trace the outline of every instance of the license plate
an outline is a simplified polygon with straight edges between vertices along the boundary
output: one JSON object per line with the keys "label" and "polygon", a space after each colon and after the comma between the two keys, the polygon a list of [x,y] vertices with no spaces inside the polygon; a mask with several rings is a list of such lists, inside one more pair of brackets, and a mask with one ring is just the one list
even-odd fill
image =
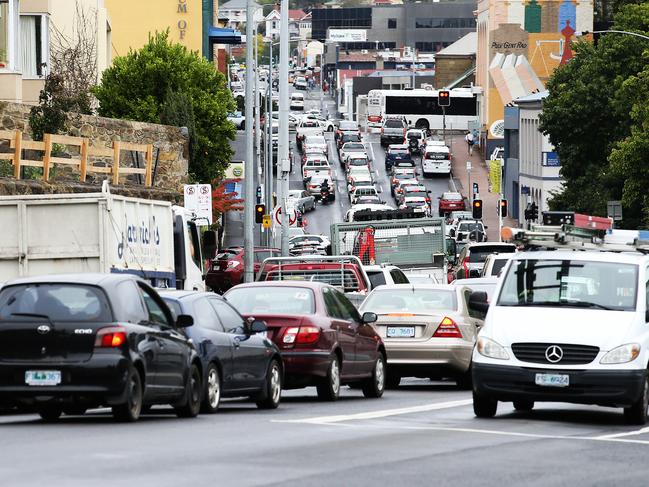
{"label": "license plate", "polygon": [[542,386],[557,387],[565,387],[569,386],[569,375],[559,374],[547,374],[537,373],[535,377],[535,381],[536,385]]}
{"label": "license plate", "polygon": [[34,386],[52,386],[57,385],[61,383],[61,371],[25,371],[25,381],[27,385]]}
{"label": "license plate", "polygon": [[387,331],[386,335],[388,338],[403,337],[415,337],[415,327],[387,327]]}

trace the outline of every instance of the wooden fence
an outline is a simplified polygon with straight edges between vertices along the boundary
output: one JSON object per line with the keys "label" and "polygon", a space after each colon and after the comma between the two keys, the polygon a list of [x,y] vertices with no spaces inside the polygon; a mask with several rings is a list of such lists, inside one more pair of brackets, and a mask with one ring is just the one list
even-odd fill
{"label": "wooden fence", "polygon": [[[145,186],[152,187],[153,144],[136,144],[127,142],[113,141],[111,148],[92,146],[88,138],[49,134],[44,134],[44,141],[38,141],[24,140],[22,131],[12,131],[0,130],[0,140],[9,140],[12,152],[0,153],[0,160],[7,160],[12,162],[15,179],[21,179],[21,167],[26,166],[43,168],[43,174],[42,179],[48,182],[52,165],[61,165],[76,166],[80,175],[80,181],[85,182],[88,173],[100,173],[112,175],[112,184],[118,185],[120,176],[135,174],[144,175]],[[120,167],[120,155],[122,150],[126,150],[145,153],[145,168]],[[79,156],[67,158],[52,156],[53,143],[78,148]],[[23,150],[42,151],[42,160],[23,159]],[[92,165],[91,161],[95,158],[112,159],[111,165],[107,166]]]}

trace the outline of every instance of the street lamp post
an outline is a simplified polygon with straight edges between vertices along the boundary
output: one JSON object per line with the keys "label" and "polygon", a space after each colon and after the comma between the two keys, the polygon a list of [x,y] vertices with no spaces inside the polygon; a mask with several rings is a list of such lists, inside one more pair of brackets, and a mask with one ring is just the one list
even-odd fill
{"label": "street lamp post", "polygon": [[254,13],[253,0],[247,0],[246,7],[247,20],[246,25],[246,85],[245,118],[246,122],[245,127],[246,153],[244,182],[245,186],[244,221],[244,282],[252,282],[254,278],[254,266],[253,262],[254,254],[254,206],[255,202],[254,189],[254,138],[252,121],[254,100],[252,91],[255,85],[253,79],[253,47],[250,42],[254,42],[253,35]]}
{"label": "street lamp post", "polygon": [[283,256],[288,256],[288,237],[289,217],[286,202],[288,190],[288,176],[290,171],[289,150],[289,131],[288,127],[289,99],[288,69],[289,63],[289,27],[288,23],[289,11],[289,0],[281,0],[280,21],[280,50],[279,73],[279,89],[280,93],[279,108],[278,180],[278,195],[281,208],[281,252]]}

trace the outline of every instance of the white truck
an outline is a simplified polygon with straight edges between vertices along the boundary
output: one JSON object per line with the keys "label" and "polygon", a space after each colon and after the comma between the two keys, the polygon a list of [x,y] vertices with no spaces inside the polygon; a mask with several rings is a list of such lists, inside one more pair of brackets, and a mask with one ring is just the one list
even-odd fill
{"label": "white truck", "polygon": [[[15,277],[50,274],[88,272],[136,274],[150,281],[156,287],[192,290],[204,290],[203,258],[198,228],[191,212],[167,202],[112,195],[105,189],[102,193],[4,196],[0,198],[0,275],[0,283]],[[212,230],[203,233],[203,245],[209,258],[216,248],[216,234]]]}

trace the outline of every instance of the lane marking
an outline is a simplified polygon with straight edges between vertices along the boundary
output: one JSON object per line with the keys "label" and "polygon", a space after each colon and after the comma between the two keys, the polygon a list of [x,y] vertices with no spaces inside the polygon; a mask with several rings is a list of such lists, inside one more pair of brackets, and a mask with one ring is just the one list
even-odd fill
{"label": "lane marking", "polygon": [[628,432],[619,433],[599,436],[598,439],[611,439],[624,437],[644,434],[649,432],[649,427],[646,427],[641,429]]}
{"label": "lane marking", "polygon": [[439,403],[431,403],[418,406],[409,407],[374,411],[344,415],[324,416],[291,420],[272,420],[272,422],[293,423],[318,424],[330,424],[348,421],[359,420],[375,419],[393,416],[438,410],[471,405],[474,401],[471,399],[450,401]]}

